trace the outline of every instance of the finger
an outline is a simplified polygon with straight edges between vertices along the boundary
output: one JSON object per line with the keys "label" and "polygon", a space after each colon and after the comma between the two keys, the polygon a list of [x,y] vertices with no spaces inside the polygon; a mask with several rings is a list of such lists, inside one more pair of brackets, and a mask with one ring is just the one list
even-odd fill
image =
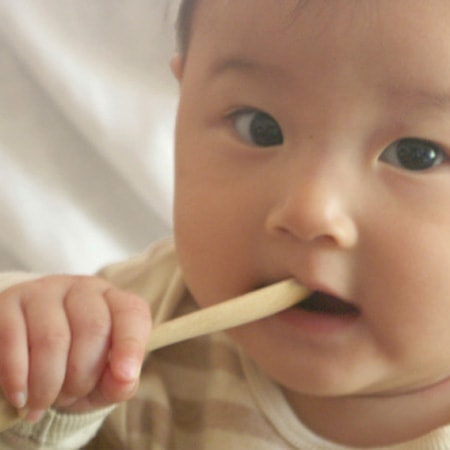
{"label": "finger", "polygon": [[110,360],[111,373],[118,383],[135,383],[139,376],[141,367],[145,354],[145,350],[151,327],[151,321],[149,307],[141,298],[133,294],[125,292],[111,287],[107,292],[105,296],[109,304],[110,308],[112,323],[112,336]]}
{"label": "finger", "polygon": [[8,298],[1,299],[2,309],[0,313],[0,347],[2,350],[0,357],[0,383],[4,393],[9,402],[17,408],[22,408],[26,405],[27,397],[28,359],[28,350],[26,326],[22,310],[19,299],[17,295],[13,295]]}
{"label": "finger", "polygon": [[139,379],[137,379],[132,382],[127,382],[123,383],[117,382],[117,377],[112,374],[110,366],[104,373],[96,390],[91,398],[91,403],[97,405],[97,407],[102,407],[117,403],[123,402],[128,400],[134,396],[139,386]]}
{"label": "finger", "polygon": [[[28,405],[31,409],[38,410],[45,409],[53,403],[59,392],[65,378],[67,358],[70,346],[70,330],[60,292],[54,294],[50,288],[45,294],[40,294],[26,304],[25,313],[28,330],[29,360],[28,401]],[[47,314],[50,309],[52,314]]]}
{"label": "finger", "polygon": [[104,282],[100,283],[95,279],[81,281],[75,284],[67,296],[65,306],[71,330],[72,342],[67,364],[66,376],[61,394],[58,400],[60,405],[72,403],[76,399],[86,396],[97,384],[106,365],[109,353],[110,341],[111,319],[108,306],[103,297],[105,289]]}

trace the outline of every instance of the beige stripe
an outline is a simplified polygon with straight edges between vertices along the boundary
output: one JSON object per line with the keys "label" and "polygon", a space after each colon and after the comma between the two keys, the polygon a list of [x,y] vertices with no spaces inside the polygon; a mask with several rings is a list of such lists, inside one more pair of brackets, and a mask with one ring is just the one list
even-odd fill
{"label": "beige stripe", "polygon": [[244,436],[246,435],[266,441],[280,444],[282,442],[270,422],[256,410],[224,401],[210,401],[204,403],[174,399],[172,403],[173,407],[174,417],[177,427],[186,432],[193,433],[200,433],[205,429],[217,429],[226,432]]}
{"label": "beige stripe", "polygon": [[[131,442],[141,442],[143,443],[151,441],[153,445],[156,445],[162,448],[169,448],[173,433],[171,412],[167,407],[158,403],[150,402],[143,402],[135,401],[130,404],[128,415],[128,423]],[[147,446],[135,447],[138,448],[148,448]]]}
{"label": "beige stripe", "polygon": [[244,381],[231,376],[226,372],[221,371],[209,372],[199,372],[194,374],[186,369],[176,369],[172,371],[170,367],[165,372],[166,388],[170,390],[170,395],[182,399],[189,401],[205,401],[210,398],[218,400],[232,400],[244,406],[251,407],[254,403],[253,399]]}
{"label": "beige stripe", "polygon": [[[176,434],[177,450],[300,450],[296,447],[294,447],[285,442],[274,437],[274,439],[266,439],[255,436],[231,433],[223,430],[215,429],[205,429],[200,435],[187,432],[177,429]],[[301,449],[306,450],[319,450],[315,448]]]}
{"label": "beige stripe", "polygon": [[[127,431],[123,437],[126,441],[121,449],[137,450],[148,449],[156,450],[162,449],[197,450],[201,448],[218,450],[230,448],[225,445],[233,443],[247,450],[251,448],[262,450],[267,448],[278,449],[290,449],[289,445],[283,442],[271,425],[256,409],[237,404],[233,401],[223,401],[209,399],[193,401],[176,398],[167,399],[170,403],[171,411],[166,405],[156,402],[137,399],[129,401],[126,406],[127,414],[125,425]],[[117,447],[107,445],[107,441],[99,437],[95,442],[94,446],[88,448],[111,450]],[[234,394],[230,394],[230,398],[234,400]],[[218,441],[224,444],[215,446]]]}
{"label": "beige stripe", "polygon": [[236,351],[231,346],[222,336],[214,337],[208,336],[180,343],[154,352],[153,357],[166,363],[172,363],[178,366],[201,371],[210,370],[211,367],[229,372],[240,379],[244,377],[239,358]]}

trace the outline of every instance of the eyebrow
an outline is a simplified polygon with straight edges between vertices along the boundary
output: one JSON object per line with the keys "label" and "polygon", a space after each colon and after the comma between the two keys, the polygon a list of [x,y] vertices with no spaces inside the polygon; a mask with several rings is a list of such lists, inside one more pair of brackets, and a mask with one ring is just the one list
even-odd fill
{"label": "eyebrow", "polygon": [[448,111],[450,108],[450,90],[434,91],[424,89],[404,88],[394,87],[396,88],[391,88],[387,87],[386,89],[387,95],[395,99],[406,99],[408,102],[416,107],[428,109],[434,109],[440,111]]}
{"label": "eyebrow", "polygon": [[267,63],[244,57],[237,56],[235,57],[230,57],[221,59],[215,64],[213,66],[211,70],[211,76],[214,77],[230,72],[242,72],[250,74],[255,74],[266,73],[270,75],[275,75],[282,76],[285,72],[282,67],[275,64]]}
{"label": "eyebrow", "polygon": [[[384,90],[390,98],[399,99],[406,99],[409,103],[415,107],[440,111],[446,111],[450,110],[450,90],[434,91],[425,89],[421,89],[386,86]],[[238,56],[233,56],[220,59],[212,66],[211,73],[211,77],[219,76],[229,72],[241,72],[250,74],[258,74],[265,73],[271,76],[273,75],[286,77],[286,71],[279,65],[263,62],[250,58]]]}

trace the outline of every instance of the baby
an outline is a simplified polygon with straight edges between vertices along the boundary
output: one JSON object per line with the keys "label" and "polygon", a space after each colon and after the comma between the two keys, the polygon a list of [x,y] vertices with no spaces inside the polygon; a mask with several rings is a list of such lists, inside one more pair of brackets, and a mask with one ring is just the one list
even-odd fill
{"label": "baby", "polygon": [[[450,296],[450,3],[445,0],[244,0],[184,0],[179,17],[179,53],[172,59],[172,70],[181,85],[177,127],[174,239],[157,244],[144,254],[102,270],[97,277],[51,276],[33,280],[27,275],[4,274],[1,279],[0,310],[0,383],[9,402],[21,411],[26,420],[0,435],[0,448],[92,449],[259,449],[339,450],[356,448],[411,449],[450,449]],[[142,360],[153,325],[287,278],[294,278],[314,293],[304,301],[280,314],[227,331],[167,347]]]}

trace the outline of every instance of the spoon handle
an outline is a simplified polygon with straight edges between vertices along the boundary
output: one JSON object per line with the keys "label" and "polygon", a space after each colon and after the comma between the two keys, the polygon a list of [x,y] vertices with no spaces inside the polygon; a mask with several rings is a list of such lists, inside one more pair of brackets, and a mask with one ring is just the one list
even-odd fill
{"label": "spoon handle", "polygon": [[308,295],[308,291],[293,280],[288,279],[217,304],[174,319],[159,325],[152,331],[147,350],[151,351],[181,341],[211,333],[235,327],[269,316],[288,308],[299,302]]}

